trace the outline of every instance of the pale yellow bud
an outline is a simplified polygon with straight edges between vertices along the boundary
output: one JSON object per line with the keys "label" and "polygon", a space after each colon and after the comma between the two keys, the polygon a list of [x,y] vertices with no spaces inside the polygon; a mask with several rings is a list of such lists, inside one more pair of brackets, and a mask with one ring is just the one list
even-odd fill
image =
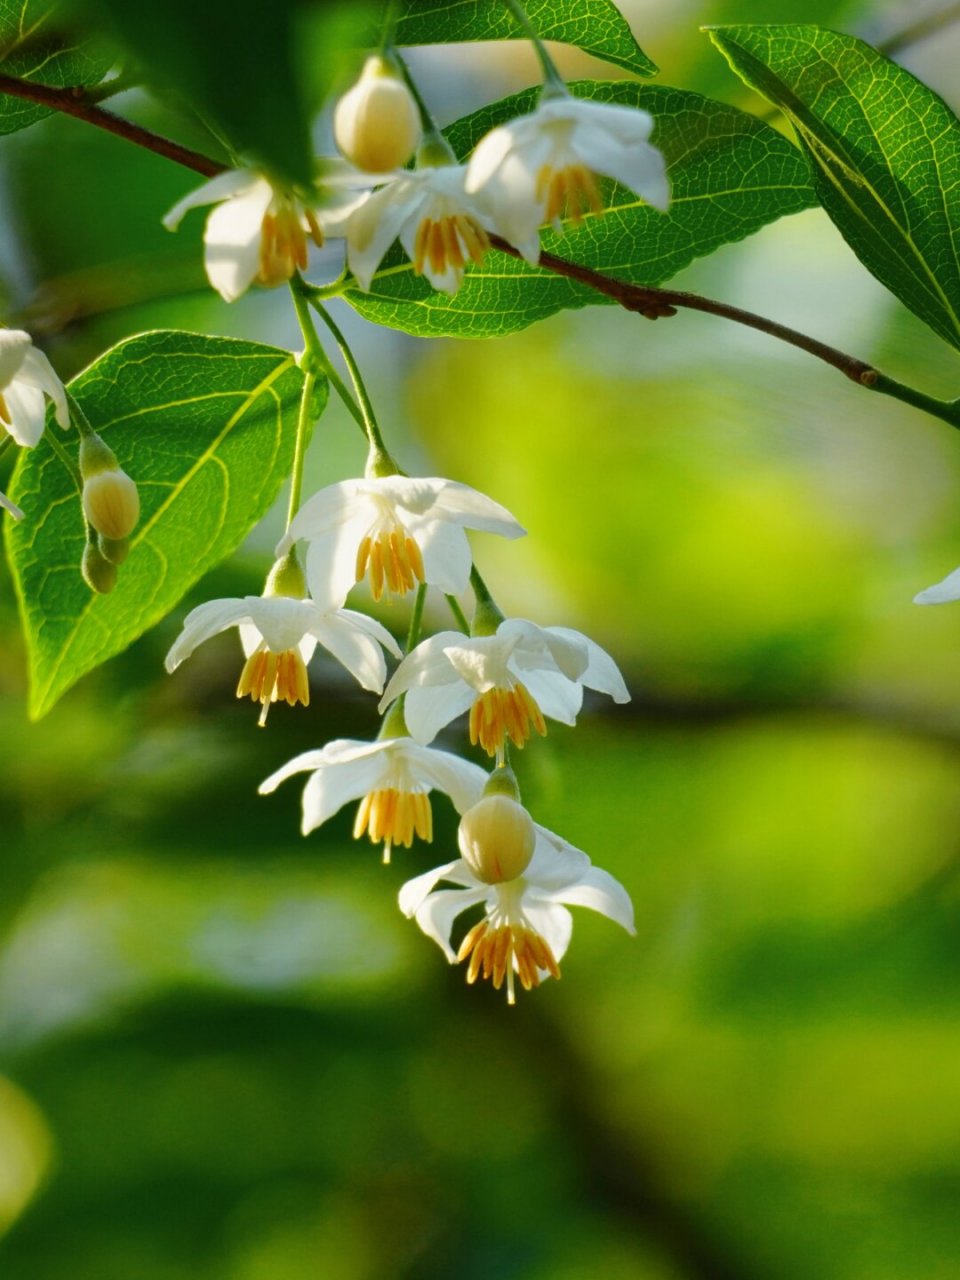
{"label": "pale yellow bud", "polygon": [[534,853],[536,834],[533,822],[523,805],[504,793],[485,796],[462,816],[458,834],[458,841],[461,855],[478,878],[489,885],[517,879],[526,869]]}
{"label": "pale yellow bud", "polygon": [[351,89],[339,99],[334,116],[334,136],[341,153],[358,168],[367,172],[382,173],[403,167],[412,156],[420,141],[421,126],[418,108],[408,87],[381,56],[373,56],[367,59],[360,77]]}
{"label": "pale yellow bud", "polygon": [[88,476],[84,483],[82,503],[86,518],[96,531],[107,539],[118,541],[127,537],[137,524],[140,512],[139,496],[135,482],[121,469],[111,469]]}

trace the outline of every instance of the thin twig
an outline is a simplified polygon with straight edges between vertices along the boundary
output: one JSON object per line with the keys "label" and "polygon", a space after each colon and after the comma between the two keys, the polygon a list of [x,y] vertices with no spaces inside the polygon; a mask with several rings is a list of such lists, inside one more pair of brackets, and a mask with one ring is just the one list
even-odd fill
{"label": "thin twig", "polygon": [[59,89],[5,75],[0,75],[0,93],[19,98],[75,117],[154,152],[207,177],[215,176],[224,170],[225,166],[121,117],[91,101],[83,87]]}

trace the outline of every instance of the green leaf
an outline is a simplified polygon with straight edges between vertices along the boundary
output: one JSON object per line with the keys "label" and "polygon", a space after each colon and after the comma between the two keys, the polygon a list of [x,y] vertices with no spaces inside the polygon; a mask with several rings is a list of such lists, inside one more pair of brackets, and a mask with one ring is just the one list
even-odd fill
{"label": "green leaf", "polygon": [[302,79],[296,60],[297,0],[210,0],[71,0],[82,12],[92,15],[125,48],[157,87],[180,95],[189,107],[216,127],[237,153],[250,156],[286,183],[308,186],[312,180],[312,151]]}
{"label": "green leaf", "polygon": [[[619,9],[609,0],[527,0],[525,8],[541,39],[574,45],[592,55],[642,76],[656,75],[658,67],[640,48]],[[441,5],[434,0],[404,0],[397,22],[395,38],[398,45],[414,45],[512,39],[524,39],[523,33],[501,0],[455,0]]]}
{"label": "green leaf", "polygon": [[[579,97],[647,109],[657,120],[653,141],[666,155],[673,191],[671,213],[663,216],[624,188],[604,181],[610,207],[600,216],[588,215],[578,228],[569,223],[562,238],[549,230],[541,237],[544,249],[634,284],[656,285],[724,244],[740,240],[775,219],[815,204],[807,167],[796,146],[751,115],[693,93],[659,86],[585,81],[570,86]],[[592,289],[493,251],[479,268],[471,268],[455,297],[435,292],[413,269],[403,252],[395,246],[367,295],[353,288],[345,296],[365,318],[422,336],[490,337],[513,332],[563,309],[610,301]],[[465,157],[489,128],[533,107],[537,91],[529,90],[486,108],[454,124],[446,133],[459,156]]]}
{"label": "green leaf", "polygon": [[942,100],[912,75],[855,38],[809,25],[789,26],[731,26],[708,30],[710,37],[742,79],[781,109],[794,127],[812,165],[816,191],[822,205],[863,264],[909,308],[950,344],[960,348],[960,203],[955,197],[960,180],[960,122]]}
{"label": "green leaf", "polygon": [[[103,78],[113,61],[110,54],[59,29],[57,8],[47,0],[0,0],[0,74],[36,82],[55,88],[97,85]],[[0,93],[0,134],[9,134],[24,128],[51,114],[51,109]]]}
{"label": "green leaf", "polygon": [[[6,521],[7,548],[24,622],[31,674],[30,715],[39,719],[82,676],[120,651],[169,612],[194,582],[234,550],[269,508],[291,468],[302,377],[290,353],[254,343],[175,332],[153,332],[121,342],[73,380],[69,387],[93,426],[105,438],[139,488],[142,513],[114,591],[105,597],[91,593],[79,574],[85,542],[84,522],[75,484],[46,438],[61,429],[50,418],[46,436],[35,449],[22,451],[9,491],[27,515],[21,523]],[[326,399],[325,382],[318,398],[318,413]],[[78,440],[60,435],[74,452]]]}

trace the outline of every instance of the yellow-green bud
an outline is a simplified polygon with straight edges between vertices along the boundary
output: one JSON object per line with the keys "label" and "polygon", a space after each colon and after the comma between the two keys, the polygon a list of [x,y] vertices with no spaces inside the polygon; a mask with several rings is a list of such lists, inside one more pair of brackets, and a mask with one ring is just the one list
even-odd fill
{"label": "yellow-green bud", "polygon": [[81,563],[81,570],[84,580],[91,589],[100,594],[109,594],[117,583],[117,566],[104,558],[99,549],[94,543],[88,542],[85,547]]}
{"label": "yellow-green bud", "polygon": [[262,593],[264,597],[285,596],[303,600],[307,595],[306,580],[295,549],[293,549],[284,556],[276,560],[269,573]]}
{"label": "yellow-green bud", "polygon": [[136,525],[140,514],[140,503],[136,484],[125,472],[118,468],[111,470],[104,470],[85,478],[82,501],[85,515],[95,530],[105,538],[116,541],[127,538]]}
{"label": "yellow-green bud", "polygon": [[129,554],[129,542],[128,538],[112,539],[99,535],[97,540],[100,552],[104,558],[112,564],[118,566],[125,562]]}
{"label": "yellow-green bud", "polygon": [[534,853],[536,834],[533,822],[523,805],[506,794],[492,794],[485,796],[462,816],[458,833],[458,843],[462,857],[476,876],[485,883],[495,884],[516,879],[526,870]]}
{"label": "yellow-green bud", "polygon": [[334,113],[334,135],[339,150],[356,167],[367,172],[382,173],[403,167],[415,152],[421,138],[421,124],[417,105],[408,87],[386,59],[376,55],[368,58],[358,80],[351,89],[340,98]]}

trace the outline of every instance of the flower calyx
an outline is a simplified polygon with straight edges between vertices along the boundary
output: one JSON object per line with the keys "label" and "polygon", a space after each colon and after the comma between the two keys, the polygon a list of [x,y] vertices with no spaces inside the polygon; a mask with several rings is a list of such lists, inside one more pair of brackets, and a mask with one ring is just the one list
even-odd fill
{"label": "flower calyx", "polygon": [[[92,528],[110,543],[122,543],[129,537],[138,522],[140,514],[140,501],[136,484],[128,474],[120,468],[116,456],[99,435],[92,431],[83,436],[80,447],[79,464],[83,485],[82,502],[85,515]],[[111,555],[105,556],[114,563],[120,563]],[[124,552],[116,552],[124,558]]]}

